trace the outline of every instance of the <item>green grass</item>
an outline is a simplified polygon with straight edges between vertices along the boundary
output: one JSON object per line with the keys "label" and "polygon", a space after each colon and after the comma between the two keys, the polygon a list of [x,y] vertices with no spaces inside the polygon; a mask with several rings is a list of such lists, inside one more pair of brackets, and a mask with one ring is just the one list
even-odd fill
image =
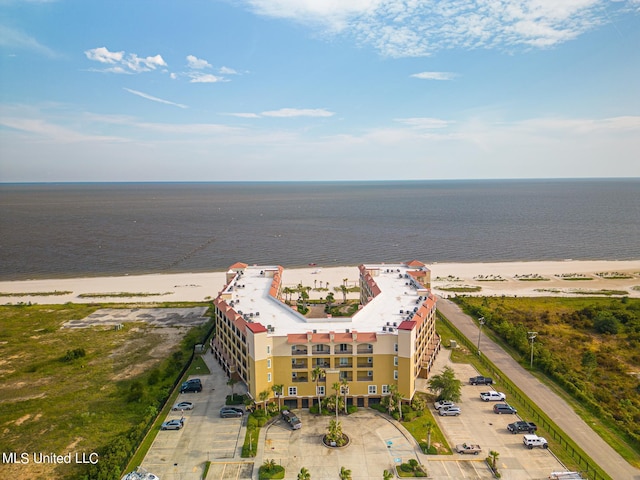
{"label": "green grass", "polygon": [[[146,429],[147,421],[154,417],[160,405],[157,399],[166,397],[180,370],[189,357],[192,346],[180,352],[180,346],[167,347],[160,356],[152,350],[164,341],[161,330],[142,323],[127,324],[120,330],[109,328],[66,329],[61,327],[67,320],[80,319],[96,311],[101,305],[66,304],[62,305],[0,306],[0,415],[4,431],[0,439],[0,451],[38,452],[97,451],[115,439],[129,434],[132,428]],[[57,479],[79,476],[85,467],[65,464],[49,466],[46,474]],[[7,475],[30,476],[32,465],[19,465],[19,472],[12,466],[6,466]],[[83,349],[87,356],[64,362],[67,351]]]}
{"label": "green grass", "polygon": [[612,295],[619,296],[623,296],[628,295],[628,292],[624,290],[617,290],[602,289],[598,290],[574,290],[569,293],[580,295],[597,295],[614,296]]}
{"label": "green grass", "polygon": [[478,286],[465,287],[461,286],[462,287],[438,287],[439,290],[444,291],[461,293],[465,293],[478,292],[482,290],[482,287]]}
{"label": "green grass", "polygon": [[411,434],[421,446],[427,443],[427,423],[431,422],[432,426],[431,435],[431,446],[439,445],[437,448],[437,455],[451,455],[452,453],[447,441],[439,427],[433,415],[433,413],[430,407],[433,403],[434,399],[430,398],[422,416],[414,418],[414,419],[408,422],[402,422],[402,424]]}
{"label": "green grass", "polygon": [[113,292],[111,293],[87,293],[79,294],[77,298],[124,298],[145,297],[160,296],[169,295],[175,292],[154,293],[138,292]]}

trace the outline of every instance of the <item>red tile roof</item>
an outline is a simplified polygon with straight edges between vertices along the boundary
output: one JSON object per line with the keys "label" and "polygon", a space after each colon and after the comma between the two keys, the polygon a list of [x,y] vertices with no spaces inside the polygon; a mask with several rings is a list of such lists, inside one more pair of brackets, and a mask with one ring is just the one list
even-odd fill
{"label": "red tile roof", "polygon": [[399,326],[397,327],[399,331],[400,330],[411,330],[415,328],[416,324],[416,322],[414,321],[410,321],[406,320],[402,322],[401,322]]}
{"label": "red tile roof", "polygon": [[246,323],[246,328],[255,334],[258,333],[266,332],[268,331],[266,327],[260,323],[257,323],[253,322],[255,323]]}

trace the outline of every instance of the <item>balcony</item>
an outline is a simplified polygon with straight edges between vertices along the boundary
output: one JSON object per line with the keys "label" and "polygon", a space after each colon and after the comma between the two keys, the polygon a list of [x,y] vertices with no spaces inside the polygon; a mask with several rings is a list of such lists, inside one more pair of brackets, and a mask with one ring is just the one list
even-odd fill
{"label": "balcony", "polygon": [[293,376],[293,373],[291,381],[294,383],[301,383],[308,382],[308,376],[304,375],[299,375]]}
{"label": "balcony", "polygon": [[313,345],[312,350],[312,354],[315,355],[329,355],[330,353],[330,346],[326,344],[319,344],[317,345]]}
{"label": "balcony", "polygon": [[358,371],[357,374],[357,381],[360,382],[369,381],[369,382],[373,381],[373,376],[372,372]]}
{"label": "balcony", "polygon": [[292,369],[307,369],[307,360],[305,359],[303,360],[296,360],[292,361]]}
{"label": "balcony", "polygon": [[357,362],[357,367],[360,368],[373,368],[373,359],[374,358],[371,357],[367,358],[359,358]]}
{"label": "balcony", "polygon": [[357,354],[369,354],[373,353],[373,345],[371,344],[361,344],[357,346]]}
{"label": "balcony", "polygon": [[326,357],[322,358],[314,358],[312,363],[312,367],[330,368],[330,358]]}
{"label": "balcony", "polygon": [[294,355],[304,355],[306,356],[308,352],[307,346],[303,345],[295,345],[291,347],[291,354]]}
{"label": "balcony", "polygon": [[335,353],[336,355],[345,354],[349,355],[353,354],[353,346],[349,344],[339,344],[335,346]]}
{"label": "balcony", "polygon": [[353,367],[353,363],[352,358],[348,357],[341,357],[336,360],[336,368],[351,368]]}

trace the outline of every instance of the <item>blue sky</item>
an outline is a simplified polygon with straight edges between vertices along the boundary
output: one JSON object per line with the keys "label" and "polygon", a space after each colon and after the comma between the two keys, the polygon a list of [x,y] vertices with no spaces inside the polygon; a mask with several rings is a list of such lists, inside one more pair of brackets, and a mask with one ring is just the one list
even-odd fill
{"label": "blue sky", "polygon": [[221,181],[628,177],[640,177],[640,0],[110,0],[0,0],[0,181]]}

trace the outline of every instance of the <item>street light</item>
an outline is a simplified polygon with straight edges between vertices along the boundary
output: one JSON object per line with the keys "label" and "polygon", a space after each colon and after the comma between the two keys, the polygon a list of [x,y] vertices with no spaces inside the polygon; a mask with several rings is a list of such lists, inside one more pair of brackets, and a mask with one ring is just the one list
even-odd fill
{"label": "street light", "polygon": [[482,326],[485,324],[485,320],[484,317],[480,317],[478,320],[479,324],[479,329],[477,347],[478,354],[479,356],[481,355],[480,346],[480,342]]}
{"label": "street light", "polygon": [[537,336],[538,332],[526,332],[528,333],[528,337],[531,342],[531,352],[530,367],[532,370],[533,366],[534,344],[534,340]]}

